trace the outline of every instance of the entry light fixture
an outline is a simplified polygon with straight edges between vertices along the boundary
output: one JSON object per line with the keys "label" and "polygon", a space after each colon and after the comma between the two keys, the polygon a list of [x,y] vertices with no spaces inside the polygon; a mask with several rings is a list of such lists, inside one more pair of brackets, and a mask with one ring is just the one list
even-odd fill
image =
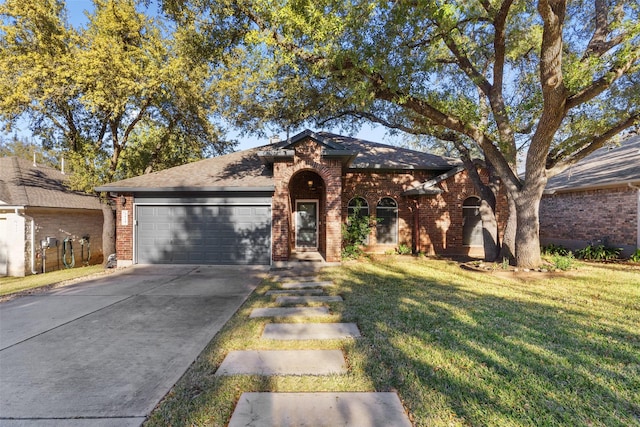
{"label": "entry light fixture", "polygon": [[308,180],[307,183],[310,190],[312,188],[314,183],[313,180]]}

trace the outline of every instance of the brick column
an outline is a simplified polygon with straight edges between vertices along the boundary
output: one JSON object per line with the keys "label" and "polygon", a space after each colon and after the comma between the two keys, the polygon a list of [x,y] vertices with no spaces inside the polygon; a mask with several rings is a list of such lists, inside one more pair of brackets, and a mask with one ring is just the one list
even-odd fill
{"label": "brick column", "polygon": [[[133,210],[133,194],[124,194],[124,204],[121,196],[116,197],[116,253],[118,262],[118,266],[127,266],[133,264],[133,229],[134,225]],[[126,224],[123,224],[123,217],[125,220]],[[122,212],[126,210],[126,215]],[[105,254],[107,257],[109,254]]]}

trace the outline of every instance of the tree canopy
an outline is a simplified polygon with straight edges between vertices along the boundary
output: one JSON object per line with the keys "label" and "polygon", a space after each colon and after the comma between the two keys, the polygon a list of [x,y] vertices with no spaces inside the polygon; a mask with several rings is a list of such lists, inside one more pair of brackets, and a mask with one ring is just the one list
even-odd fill
{"label": "tree canopy", "polygon": [[86,27],[74,28],[68,24],[64,0],[46,0],[35,2],[8,0],[0,6],[1,25],[0,80],[0,119],[8,131],[21,120],[26,121],[33,134],[47,146],[66,152],[74,170],[74,186],[89,191],[101,183],[227,151],[234,145],[222,139],[222,130],[211,120],[216,110],[209,92],[209,64],[196,59],[186,53],[183,33],[144,13],[143,2],[132,0],[94,0],[94,11],[88,15]]}
{"label": "tree canopy", "polygon": [[[508,195],[513,231],[505,231],[505,241],[512,239],[518,266],[535,267],[540,263],[538,208],[547,179],[609,142],[626,129],[637,125],[640,119],[640,5],[634,0],[541,0],[530,2],[522,0],[408,1],[265,0],[165,0],[165,6],[177,19],[189,22],[205,41],[211,35],[234,34],[237,41],[223,66],[217,69],[217,84],[228,115],[239,126],[256,130],[270,122],[286,128],[308,123],[361,123],[364,119],[413,134],[454,141],[463,148],[475,148],[494,166]],[[524,149],[524,176],[517,175],[517,150]]]}

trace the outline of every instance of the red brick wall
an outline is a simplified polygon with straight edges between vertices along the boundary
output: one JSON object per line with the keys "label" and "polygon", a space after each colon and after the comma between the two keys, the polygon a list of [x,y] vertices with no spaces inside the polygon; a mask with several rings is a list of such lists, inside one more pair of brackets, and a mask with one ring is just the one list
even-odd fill
{"label": "red brick wall", "polygon": [[618,246],[637,246],[638,238],[638,190],[622,186],[617,188],[544,195],[540,204],[540,235],[543,243],[555,243],[576,248],[583,247],[590,242],[600,241],[607,244]]}
{"label": "red brick wall", "polygon": [[412,173],[400,172],[365,172],[351,172],[346,174],[344,188],[344,193],[342,201],[342,218],[345,222],[348,215],[348,202],[355,197],[362,197],[368,202],[369,214],[373,220],[376,216],[376,206],[383,197],[390,197],[398,203],[398,244],[379,244],[376,240],[376,230],[374,226],[369,237],[368,251],[377,252],[383,252],[388,249],[392,249],[401,244],[405,244],[411,247],[413,239],[412,235],[413,215],[414,204],[412,200],[401,195],[404,191],[433,177],[433,174],[422,171],[416,171]]}
{"label": "red brick wall", "polygon": [[[134,211],[133,206],[133,195],[129,194],[122,195],[125,198],[124,207],[120,196],[116,198],[116,251],[118,261],[133,261],[133,233],[134,219],[133,215]],[[122,225],[122,210],[128,210],[128,225]]]}
{"label": "red brick wall", "polygon": [[[416,198],[401,196],[403,192],[412,187],[434,177],[434,174],[422,171],[415,171],[411,174],[403,172],[375,173],[364,172],[350,173],[346,175],[343,202],[343,221],[346,221],[348,201],[357,196],[367,199],[370,215],[375,218],[375,207],[382,197],[391,197],[397,201],[399,226],[398,245],[380,245],[375,242],[375,230],[372,230],[368,251],[379,252],[404,244],[426,254],[466,254],[476,256],[483,256],[483,249],[462,246],[462,204],[467,197],[478,195],[465,170],[437,185],[444,192],[436,196],[420,196]],[[499,230],[502,231],[507,213],[506,199],[502,197],[498,200],[497,212]],[[419,223],[419,242],[414,242],[413,228],[415,223],[414,213],[416,209]],[[482,178],[486,181],[486,174],[482,173]]]}
{"label": "red brick wall", "polygon": [[341,237],[342,166],[339,160],[321,158],[321,152],[322,148],[311,139],[306,139],[295,145],[295,155],[293,160],[275,161],[274,166],[274,178],[275,188],[272,207],[273,217],[272,230],[272,256],[274,261],[288,261],[293,245],[293,220],[292,216],[295,200],[305,198],[310,195],[305,192],[296,193],[302,184],[295,185],[295,176],[299,173],[306,171],[313,171],[321,178],[324,189],[324,196],[320,197],[319,210],[320,227],[319,248],[328,262],[335,262],[340,261]]}

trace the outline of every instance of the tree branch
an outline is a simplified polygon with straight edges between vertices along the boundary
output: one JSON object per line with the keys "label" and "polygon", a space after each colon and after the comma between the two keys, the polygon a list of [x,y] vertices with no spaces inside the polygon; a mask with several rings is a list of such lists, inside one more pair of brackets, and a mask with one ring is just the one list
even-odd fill
{"label": "tree branch", "polygon": [[[578,144],[584,146],[573,154],[569,153],[559,153],[553,158],[549,158],[546,168],[546,174],[548,178],[557,175],[598,149],[604,146],[610,139],[626,129],[640,123],[640,111],[617,123],[606,131],[601,134],[594,137],[589,136],[584,138],[584,144]],[[588,139],[592,142],[587,143]]]}
{"label": "tree branch", "polygon": [[636,48],[636,55],[631,55],[627,62],[618,67],[612,67],[607,73],[579,92],[568,97],[566,104],[566,111],[589,101],[602,93],[606,90],[617,80],[627,72],[632,67],[634,63],[640,59],[640,49]]}

